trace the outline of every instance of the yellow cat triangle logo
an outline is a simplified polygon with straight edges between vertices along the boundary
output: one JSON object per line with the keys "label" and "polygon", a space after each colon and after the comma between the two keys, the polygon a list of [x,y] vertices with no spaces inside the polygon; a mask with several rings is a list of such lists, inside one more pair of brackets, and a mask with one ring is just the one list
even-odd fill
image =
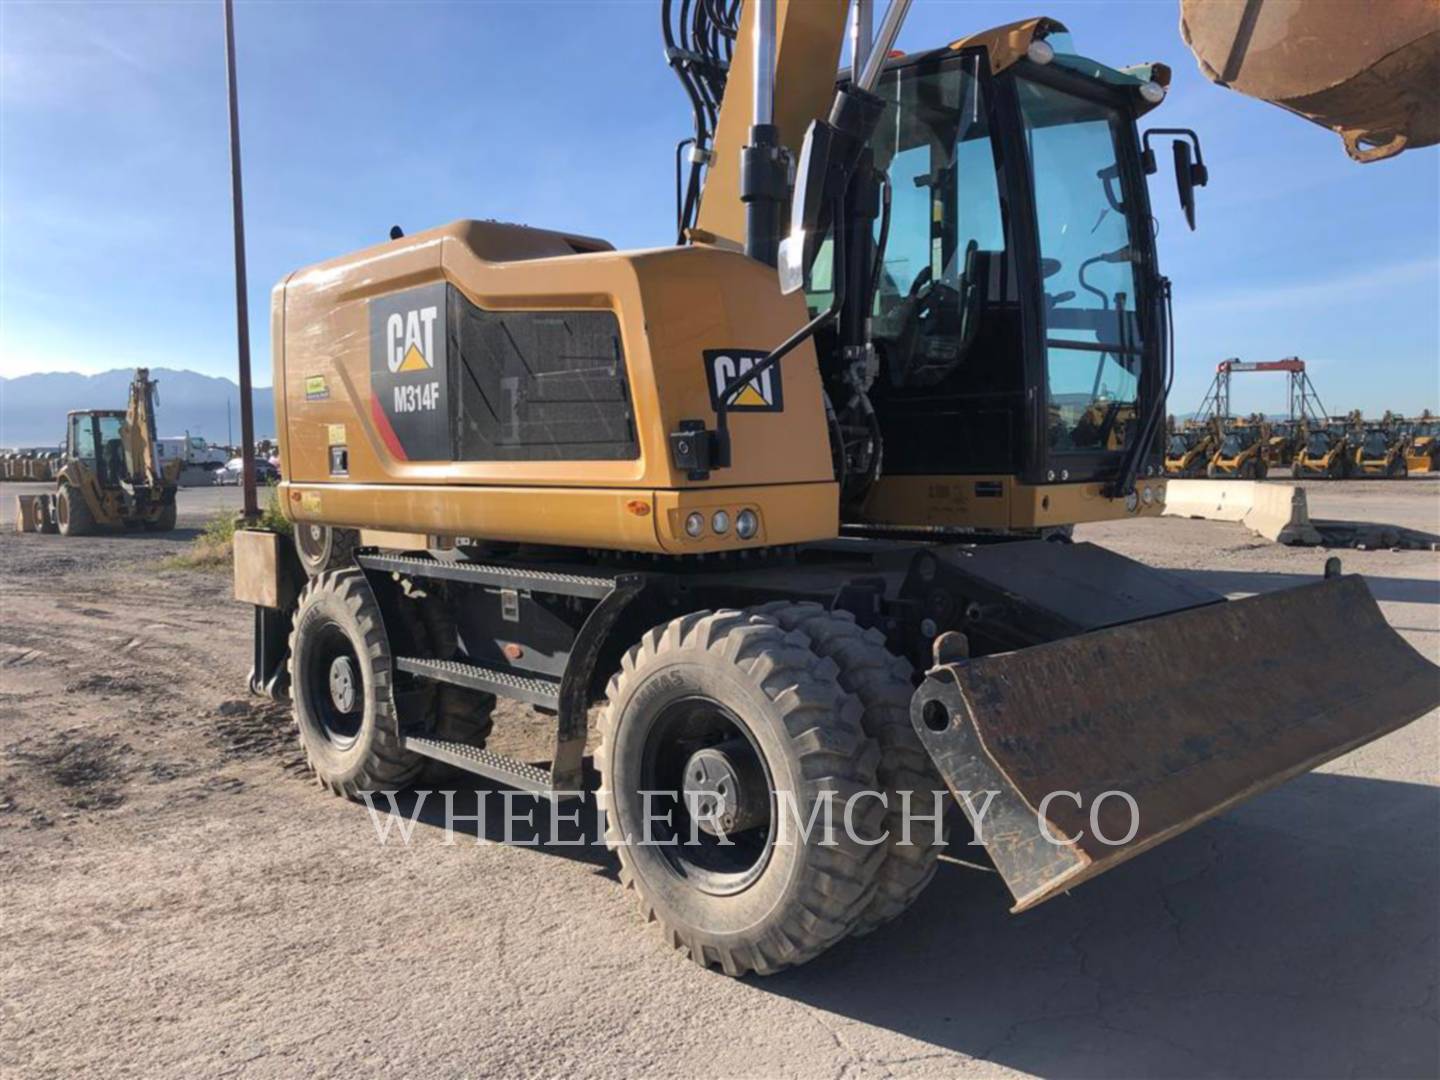
{"label": "yellow cat triangle logo", "polygon": [[421,371],[428,370],[430,366],[425,357],[413,343],[407,350],[397,371]]}
{"label": "yellow cat triangle logo", "polygon": [[764,412],[779,412],[783,410],[783,392],[780,369],[774,366],[761,369],[769,354],[761,350],[715,349],[702,352],[708,375],[711,406],[718,409],[721,397],[728,393],[727,408],[739,411]]}
{"label": "yellow cat triangle logo", "polygon": [[740,393],[733,400],[733,405],[765,407],[770,405],[752,383],[747,383]]}

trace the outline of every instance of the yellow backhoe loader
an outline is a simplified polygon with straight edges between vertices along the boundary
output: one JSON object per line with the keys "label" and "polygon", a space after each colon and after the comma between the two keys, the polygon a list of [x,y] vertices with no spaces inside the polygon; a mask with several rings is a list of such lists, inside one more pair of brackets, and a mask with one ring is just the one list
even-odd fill
{"label": "yellow backhoe loader", "polygon": [[1408,458],[1411,444],[1410,437],[1397,424],[1386,427],[1373,426],[1367,428],[1359,438],[1355,454],[1355,473],[1359,476],[1377,476],[1387,478],[1397,478],[1409,476]]}
{"label": "yellow backhoe loader", "polygon": [[1233,426],[1226,431],[1206,469],[1206,475],[1211,478],[1235,477],[1245,479],[1264,479],[1268,472],[1267,452],[1269,443],[1268,425],[1241,424]]}
{"label": "yellow backhoe loader", "polygon": [[1354,472],[1354,437],[1348,425],[1331,425],[1325,428],[1311,431],[1306,440],[1305,444],[1297,454],[1292,465],[1292,474],[1296,478],[1346,479]]}
{"label": "yellow backhoe loader", "polygon": [[1202,424],[1188,424],[1170,435],[1167,445],[1164,462],[1165,475],[1171,478],[1196,478],[1205,476],[1207,467],[1219,445],[1218,422],[1213,421]]}
{"label": "yellow backhoe loader", "polygon": [[1305,441],[1308,434],[1308,423],[1304,420],[1277,421],[1270,426],[1270,432],[1267,442],[1266,454],[1268,463],[1273,466],[1292,467],[1296,453]]}
{"label": "yellow backhoe loader", "polygon": [[[273,290],[273,364],[285,507],[298,541],[256,529],[236,534],[236,597],[255,606],[253,691],[291,698],[306,759],[323,786],[342,796],[408,785],[432,760],[551,799],[583,794],[587,712],[599,704],[598,799],[623,882],[671,946],[730,975],[776,972],[900,915],[935,873],[943,833],[929,795],[952,791],[1023,911],[1258,793],[1413,720],[1438,704],[1437,670],[1389,628],[1361,578],[1336,574],[1290,590],[1237,601],[1063,533],[1073,523],[1136,520],[1162,513],[1165,399],[1174,367],[1169,282],[1160,271],[1146,181],[1167,138],[1185,213],[1207,177],[1194,132],[1139,127],[1167,94],[1162,66],[1117,67],[1080,55],[1061,23],[1035,18],[903,56],[891,51],[908,3],[892,2],[876,30],[842,0],[662,3],[668,57],[694,104],[695,134],[682,145],[675,245],[629,252],[575,233],[464,219],[295,271]],[[497,696],[531,704],[553,719],[553,749],[539,765],[485,748]],[[847,16],[853,20],[856,62],[836,83]]]}
{"label": "yellow backhoe loader", "polygon": [[1405,425],[1409,440],[1406,456],[1406,464],[1408,472],[1424,472],[1440,470],[1440,422],[1427,416],[1422,417]]}
{"label": "yellow backhoe loader", "polygon": [[54,464],[55,492],[37,496],[18,496],[17,523],[21,531],[59,532],[67,536],[83,535],[102,530],[139,529],[166,531],[175,528],[177,479],[181,464],[178,459],[161,466],[156,453],[156,385],[145,368],[137,368],[131,383],[127,410],[81,410],[68,412],[64,453]]}

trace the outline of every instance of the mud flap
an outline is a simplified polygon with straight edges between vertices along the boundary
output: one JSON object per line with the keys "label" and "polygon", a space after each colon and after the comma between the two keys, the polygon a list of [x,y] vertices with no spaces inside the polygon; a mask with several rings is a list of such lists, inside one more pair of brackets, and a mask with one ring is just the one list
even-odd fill
{"label": "mud flap", "polygon": [[1440,706],[1440,670],[1414,650],[1388,625],[1361,577],[1348,575],[1280,592],[1201,607],[933,669],[912,699],[912,722],[945,781],[970,816],[985,844],[1021,912],[1073,887],[1253,796],[1388,733]]}

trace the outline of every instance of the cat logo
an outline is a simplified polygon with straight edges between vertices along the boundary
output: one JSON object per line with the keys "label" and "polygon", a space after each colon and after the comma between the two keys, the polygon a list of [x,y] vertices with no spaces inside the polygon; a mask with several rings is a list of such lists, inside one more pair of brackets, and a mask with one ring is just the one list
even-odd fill
{"label": "cat logo", "polygon": [[[721,349],[703,352],[712,409],[718,409],[720,396],[727,386],[762,362],[768,354],[763,350]],[[776,364],[744,384],[731,399],[727,412],[783,412],[783,390],[780,367]]]}
{"label": "cat logo", "polygon": [[392,312],[386,321],[385,333],[387,365],[392,373],[431,370],[434,353],[434,324],[438,315],[438,306],[428,306],[403,312]]}

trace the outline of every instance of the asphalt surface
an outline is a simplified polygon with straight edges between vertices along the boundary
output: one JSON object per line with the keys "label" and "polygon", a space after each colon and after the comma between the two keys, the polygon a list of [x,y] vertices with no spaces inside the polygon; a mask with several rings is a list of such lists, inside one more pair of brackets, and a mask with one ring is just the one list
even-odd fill
{"label": "asphalt surface", "polygon": [[[229,600],[226,575],[160,568],[213,515],[239,505],[235,489],[183,489],[176,534],[76,539],[13,535],[12,485],[0,485],[0,971],[0,1073],[9,1076],[353,1075],[691,1077],[1213,1076],[1431,1077],[1439,1075],[1440,719],[1436,713],[1220,817],[1036,910],[1012,917],[1002,884],[956,847],[918,903],[897,922],[777,977],[736,981],[699,969],[666,948],[617,884],[613,860],[594,845],[529,847],[493,841],[500,800],[486,804],[493,825],[477,837],[421,823],[409,844],[379,843],[366,808],[327,797],[303,778],[284,712],[246,697],[250,614]],[[1330,552],[1276,547],[1231,524],[1168,519],[1080,528],[1077,534],[1237,597],[1315,579]],[[1440,661],[1440,553],[1344,551],[1345,569],[1365,574],[1389,621],[1425,656]],[[1416,477],[1406,482],[1311,485],[1312,514],[1440,531],[1440,482]],[[500,719],[518,742],[544,728],[514,709]]]}

